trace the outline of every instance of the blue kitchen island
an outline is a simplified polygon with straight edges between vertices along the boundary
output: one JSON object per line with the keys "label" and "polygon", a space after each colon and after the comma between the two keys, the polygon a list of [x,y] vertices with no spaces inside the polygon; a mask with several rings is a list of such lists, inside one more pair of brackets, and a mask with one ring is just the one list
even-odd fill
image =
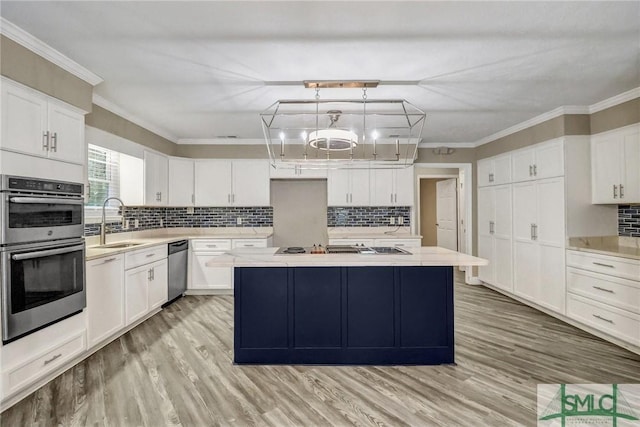
{"label": "blue kitchen island", "polygon": [[484,265],[485,260],[439,248],[417,248],[412,256],[350,255],[303,255],[284,259],[264,250],[234,252],[234,363],[239,364],[424,365],[455,363],[453,265]]}

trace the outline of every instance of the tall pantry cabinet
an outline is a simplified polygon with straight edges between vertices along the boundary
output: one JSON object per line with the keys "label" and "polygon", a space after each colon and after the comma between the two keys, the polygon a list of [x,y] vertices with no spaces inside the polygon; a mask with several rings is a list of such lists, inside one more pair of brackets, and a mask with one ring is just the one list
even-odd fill
{"label": "tall pantry cabinet", "polygon": [[[491,185],[491,181],[478,176],[478,256],[489,259],[490,265],[479,269],[479,278],[491,287],[557,313],[565,314],[566,283],[565,276],[565,249],[567,238],[572,237],[609,234],[615,226],[609,211],[591,204],[590,187],[590,145],[588,136],[566,136],[478,161],[478,174],[491,169],[495,176],[509,177],[506,184],[502,178],[501,185]],[[501,165],[506,170],[505,156],[511,156],[510,170],[495,171],[495,165]]]}

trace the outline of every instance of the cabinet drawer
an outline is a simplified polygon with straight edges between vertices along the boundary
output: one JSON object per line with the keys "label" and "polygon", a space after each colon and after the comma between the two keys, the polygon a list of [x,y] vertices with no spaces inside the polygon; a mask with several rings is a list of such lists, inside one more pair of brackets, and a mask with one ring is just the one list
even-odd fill
{"label": "cabinet drawer", "polygon": [[63,365],[70,360],[84,351],[86,347],[85,340],[85,332],[72,336],[48,350],[35,356],[35,357],[20,365],[3,373],[3,395],[6,397],[16,392]]}
{"label": "cabinet drawer", "polygon": [[232,242],[232,248],[249,248],[253,247],[260,248],[267,248],[267,239],[234,239]]}
{"label": "cabinet drawer", "polygon": [[573,268],[567,268],[567,279],[568,291],[577,294],[623,309],[635,312],[640,314],[640,282],[637,282]]}
{"label": "cabinet drawer", "polygon": [[420,239],[375,239],[375,246],[403,247],[408,248],[412,248],[421,247],[421,243]]}
{"label": "cabinet drawer", "polygon": [[192,251],[212,251],[231,250],[231,239],[200,239],[192,241]]}
{"label": "cabinet drawer", "polygon": [[567,265],[573,267],[579,268],[608,275],[634,280],[640,279],[640,261],[636,261],[629,259],[604,255],[587,253],[576,251],[567,251]]}
{"label": "cabinet drawer", "polygon": [[570,318],[579,321],[613,336],[636,345],[640,345],[640,316],[634,314],[626,311],[604,305],[593,300],[576,295],[568,294],[567,303],[567,313]]}
{"label": "cabinet drawer", "polygon": [[167,258],[167,245],[161,245],[150,248],[138,250],[131,252],[125,254],[125,269],[130,269],[153,262],[157,261],[164,258]]}

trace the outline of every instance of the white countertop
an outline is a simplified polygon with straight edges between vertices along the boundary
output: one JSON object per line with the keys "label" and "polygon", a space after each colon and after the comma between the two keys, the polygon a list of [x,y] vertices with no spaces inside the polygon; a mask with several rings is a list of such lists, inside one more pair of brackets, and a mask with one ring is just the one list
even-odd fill
{"label": "white countertop", "polygon": [[411,255],[365,254],[309,254],[275,255],[276,248],[244,248],[232,250],[223,255],[214,257],[205,265],[210,266],[259,267],[292,267],[315,266],[480,266],[489,264],[487,260],[461,253],[438,247],[421,247],[419,248],[410,248]]}
{"label": "white countertop", "polygon": [[176,233],[165,234],[157,236],[140,234],[126,235],[122,233],[108,235],[107,244],[122,242],[129,242],[140,243],[136,245],[124,248],[105,248],[97,246],[97,240],[93,237],[87,238],[87,245],[85,257],[87,261],[103,257],[147,248],[158,245],[165,244],[182,240],[203,239],[263,239],[271,237],[273,234],[271,230],[264,232],[218,232],[210,234],[195,234],[185,229],[184,234]]}
{"label": "white countertop", "polygon": [[613,256],[631,259],[640,260],[640,238],[634,237],[606,236],[599,236],[595,237],[582,237],[570,238],[568,242],[567,249],[579,251]]}

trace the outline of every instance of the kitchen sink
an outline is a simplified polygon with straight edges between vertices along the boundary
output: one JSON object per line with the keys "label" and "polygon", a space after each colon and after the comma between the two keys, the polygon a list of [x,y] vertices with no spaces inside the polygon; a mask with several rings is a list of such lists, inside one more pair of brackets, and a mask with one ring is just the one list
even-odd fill
{"label": "kitchen sink", "polygon": [[134,242],[116,242],[118,243],[114,243],[102,245],[97,246],[100,248],[113,249],[127,248],[128,247],[137,246],[142,244],[144,243]]}

